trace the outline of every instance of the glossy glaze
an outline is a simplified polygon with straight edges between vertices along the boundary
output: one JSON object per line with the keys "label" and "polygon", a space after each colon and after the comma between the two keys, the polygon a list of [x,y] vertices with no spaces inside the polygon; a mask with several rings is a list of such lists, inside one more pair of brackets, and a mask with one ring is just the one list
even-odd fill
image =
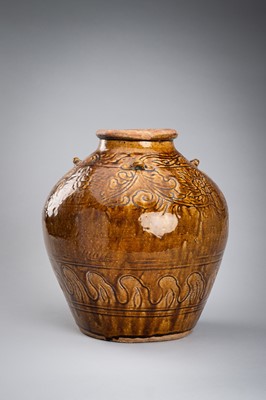
{"label": "glossy glaze", "polygon": [[98,150],[84,160],[74,159],[75,167],[61,179],[52,191],[46,203],[43,216],[45,241],[52,265],[77,323],[83,333],[102,339],[124,341],[144,341],[165,340],[184,336],[193,329],[203,309],[218,271],[227,239],[228,215],[225,200],[217,186],[197,168],[199,160],[188,161],[175,148],[173,142],[176,132],[172,130],[134,130],[112,131],[98,131],[100,142]]}

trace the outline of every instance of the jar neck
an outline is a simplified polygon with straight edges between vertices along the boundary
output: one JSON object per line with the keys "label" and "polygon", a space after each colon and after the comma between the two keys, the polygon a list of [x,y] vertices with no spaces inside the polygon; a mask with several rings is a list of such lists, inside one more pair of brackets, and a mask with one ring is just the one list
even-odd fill
{"label": "jar neck", "polygon": [[151,140],[144,141],[144,140],[139,141],[137,140],[125,140],[105,139],[101,139],[98,147],[98,151],[102,152],[106,151],[123,152],[145,152],[149,151],[150,152],[163,153],[176,152],[176,149],[172,140],[153,141]]}

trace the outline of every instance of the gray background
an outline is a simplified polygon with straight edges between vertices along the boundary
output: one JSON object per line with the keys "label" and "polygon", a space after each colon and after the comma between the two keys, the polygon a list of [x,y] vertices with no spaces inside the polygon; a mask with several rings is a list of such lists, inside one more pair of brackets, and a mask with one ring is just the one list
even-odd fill
{"label": "gray background", "polygon": [[[102,1],[69,0],[63,1],[0,1],[1,169],[1,358],[0,384],[1,399],[117,399],[152,400],[177,399],[263,399],[266,394],[265,251],[265,42],[265,1],[169,1]],[[95,150],[98,142],[94,132],[100,128],[176,128],[180,133],[175,146],[188,158],[200,158],[200,167],[216,181],[226,196],[230,212],[230,236],[220,272],[200,322],[192,335],[180,341],[133,345],[102,342],[83,336],[75,326],[60,289],[52,272],[43,244],[41,226],[41,211],[48,193],[57,180],[71,167],[73,155],[83,158]]]}

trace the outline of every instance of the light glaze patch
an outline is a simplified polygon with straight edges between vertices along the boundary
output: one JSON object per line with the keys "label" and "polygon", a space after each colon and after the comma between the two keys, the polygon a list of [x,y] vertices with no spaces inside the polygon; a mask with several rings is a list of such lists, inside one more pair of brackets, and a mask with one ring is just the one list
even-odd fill
{"label": "light glaze patch", "polygon": [[178,219],[176,215],[169,213],[165,213],[163,211],[159,212],[150,212],[144,213],[140,216],[139,220],[143,230],[154,235],[159,238],[161,238],[167,233],[174,231],[178,224]]}

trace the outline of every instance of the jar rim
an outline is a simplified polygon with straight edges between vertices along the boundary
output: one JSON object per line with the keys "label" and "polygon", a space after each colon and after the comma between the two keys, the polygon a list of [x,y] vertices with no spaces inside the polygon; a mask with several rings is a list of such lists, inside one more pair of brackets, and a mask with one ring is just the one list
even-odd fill
{"label": "jar rim", "polygon": [[178,136],[178,133],[173,129],[164,128],[162,129],[152,129],[125,129],[121,130],[115,129],[111,129],[107,130],[103,129],[97,130],[96,134],[100,139],[117,140],[141,141],[163,141],[172,140]]}

